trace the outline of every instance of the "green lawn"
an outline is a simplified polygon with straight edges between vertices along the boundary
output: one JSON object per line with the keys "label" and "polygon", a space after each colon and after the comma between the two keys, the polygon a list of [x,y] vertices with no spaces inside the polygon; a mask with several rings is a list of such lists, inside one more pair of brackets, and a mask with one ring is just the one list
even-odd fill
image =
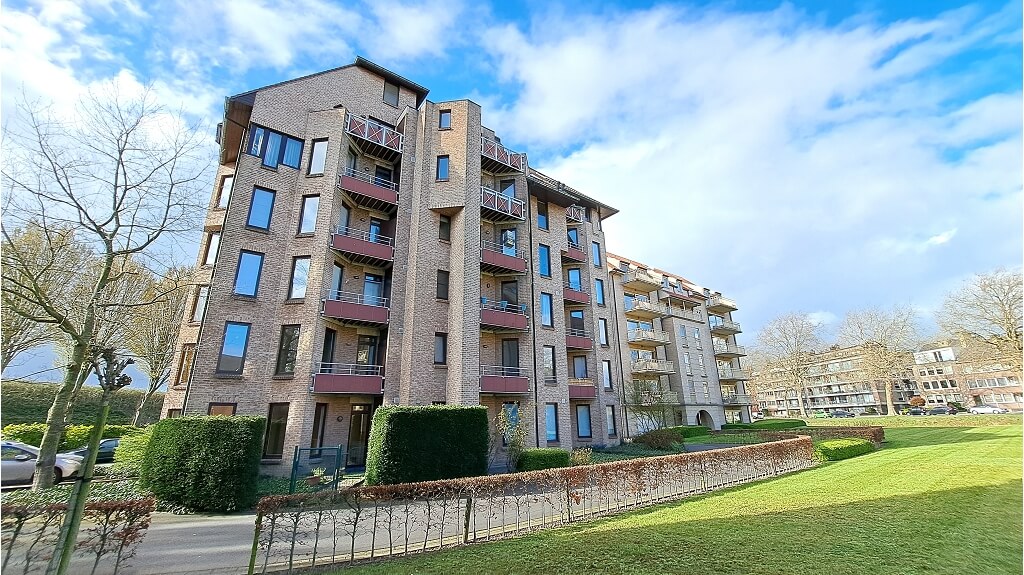
{"label": "green lawn", "polygon": [[814,574],[1021,574],[1022,539],[1021,430],[1019,426],[886,429],[888,443],[882,450],[853,459],[827,464],[796,474],[614,517],[495,543],[477,545],[340,571],[348,573],[468,573],[587,573]]}

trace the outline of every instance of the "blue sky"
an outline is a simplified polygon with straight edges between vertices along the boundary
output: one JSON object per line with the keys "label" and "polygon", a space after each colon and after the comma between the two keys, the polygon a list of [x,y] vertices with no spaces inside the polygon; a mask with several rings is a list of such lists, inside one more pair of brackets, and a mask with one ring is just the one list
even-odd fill
{"label": "blue sky", "polygon": [[[1022,263],[1021,12],[1020,2],[612,2],[562,3],[535,1],[488,4],[460,0],[347,2],[300,0],[278,4],[249,0],[226,2],[102,0],[6,2],[2,14],[3,113],[9,114],[20,91],[67,105],[85,88],[116,78],[125,85],[151,83],[162,102],[215,125],[225,95],[350,62],[359,53],[429,88],[432,101],[470,97],[484,106],[484,119],[511,148],[528,152],[532,165],[621,210],[606,226],[611,250],[677,273],[738,299],[746,344],[766,320],[786,311],[804,311],[832,326],[852,308],[910,302],[927,322],[944,294],[975,273]],[[182,247],[181,260],[194,261],[195,244]]]}

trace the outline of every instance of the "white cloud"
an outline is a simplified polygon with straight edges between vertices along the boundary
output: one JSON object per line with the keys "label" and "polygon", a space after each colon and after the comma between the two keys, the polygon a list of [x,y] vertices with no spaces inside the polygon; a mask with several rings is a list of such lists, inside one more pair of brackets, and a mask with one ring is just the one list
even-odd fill
{"label": "white cloud", "polygon": [[925,244],[929,246],[936,246],[948,243],[956,234],[958,228],[953,228],[931,237],[926,240]]}
{"label": "white cloud", "polygon": [[822,310],[813,312],[807,314],[807,317],[811,322],[821,326],[824,326],[836,323],[839,319],[837,315],[829,311]]}

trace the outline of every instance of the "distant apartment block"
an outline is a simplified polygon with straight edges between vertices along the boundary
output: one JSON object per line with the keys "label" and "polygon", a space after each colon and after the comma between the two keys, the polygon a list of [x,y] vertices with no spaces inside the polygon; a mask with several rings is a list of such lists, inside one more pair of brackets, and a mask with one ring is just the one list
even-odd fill
{"label": "distant apartment block", "polygon": [[995,362],[969,362],[958,359],[958,353],[955,346],[926,348],[914,354],[914,377],[919,387],[919,393],[925,400],[927,406],[932,407],[957,402],[968,408],[975,405],[987,404],[1013,411],[1020,411],[1024,406],[1020,374]]}

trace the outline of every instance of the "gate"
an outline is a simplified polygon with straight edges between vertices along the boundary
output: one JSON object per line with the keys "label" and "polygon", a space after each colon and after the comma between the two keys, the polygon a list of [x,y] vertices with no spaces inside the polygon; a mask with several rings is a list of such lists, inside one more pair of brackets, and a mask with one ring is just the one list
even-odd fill
{"label": "gate", "polygon": [[344,447],[340,445],[336,447],[295,448],[291,473],[289,493],[295,493],[299,488],[304,491],[328,489],[336,489],[344,474]]}

